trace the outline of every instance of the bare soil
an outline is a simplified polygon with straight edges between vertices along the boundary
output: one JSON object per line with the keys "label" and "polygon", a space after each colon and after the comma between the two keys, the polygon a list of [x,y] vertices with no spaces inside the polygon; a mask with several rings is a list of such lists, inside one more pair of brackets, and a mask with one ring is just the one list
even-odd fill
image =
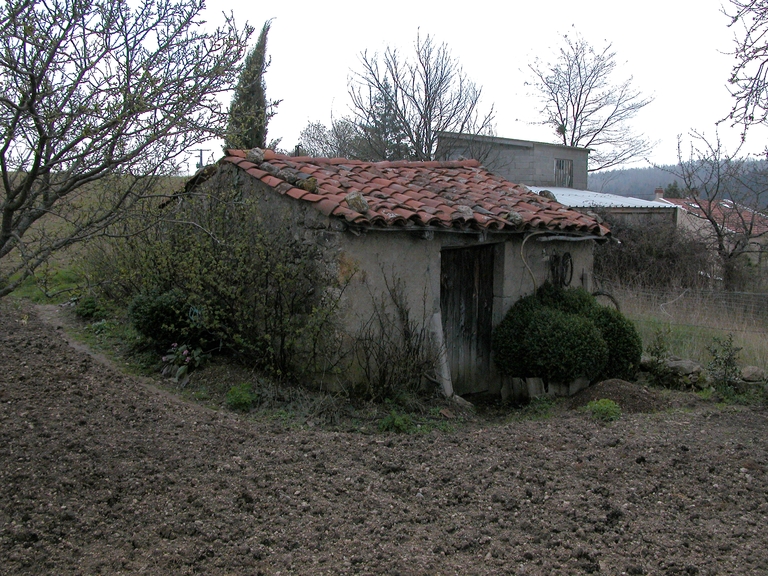
{"label": "bare soil", "polygon": [[[402,435],[288,428],[187,402],[138,378],[127,376],[86,350],[73,348],[54,324],[44,322],[31,306],[0,302],[0,574],[530,574],[768,574],[768,462],[765,408],[723,407],[697,400],[682,400],[618,380],[584,392],[551,419],[494,422],[479,417],[454,433],[438,432]],[[597,424],[579,407],[595,395],[611,397],[626,407],[620,420],[610,425]]]}

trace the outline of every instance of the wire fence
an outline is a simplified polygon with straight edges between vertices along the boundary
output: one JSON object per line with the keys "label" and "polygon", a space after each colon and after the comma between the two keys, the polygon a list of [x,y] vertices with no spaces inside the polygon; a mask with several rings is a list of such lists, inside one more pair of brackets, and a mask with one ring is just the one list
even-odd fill
{"label": "wire fence", "polygon": [[697,327],[733,332],[768,333],[768,293],[727,292],[708,290],[683,289],[675,291],[663,290],[638,289],[621,286],[607,286],[602,289],[613,296],[623,312],[631,317],[651,318],[677,325]]}

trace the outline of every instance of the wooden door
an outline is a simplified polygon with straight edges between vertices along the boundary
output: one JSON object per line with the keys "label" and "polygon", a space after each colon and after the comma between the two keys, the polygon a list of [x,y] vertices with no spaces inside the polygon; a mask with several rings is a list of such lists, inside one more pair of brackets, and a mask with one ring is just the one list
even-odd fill
{"label": "wooden door", "polygon": [[490,371],[493,293],[493,244],[468,248],[446,249],[441,252],[441,311],[445,341],[454,391],[457,395],[487,391]]}

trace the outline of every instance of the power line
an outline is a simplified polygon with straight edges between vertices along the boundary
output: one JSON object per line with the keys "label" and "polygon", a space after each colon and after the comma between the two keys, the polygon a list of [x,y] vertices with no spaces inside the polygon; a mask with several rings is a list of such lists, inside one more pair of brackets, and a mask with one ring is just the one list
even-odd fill
{"label": "power line", "polygon": [[190,151],[193,152],[198,152],[199,154],[199,161],[196,165],[196,169],[198,169],[198,170],[203,167],[203,153],[205,152],[212,151],[209,149],[194,149]]}

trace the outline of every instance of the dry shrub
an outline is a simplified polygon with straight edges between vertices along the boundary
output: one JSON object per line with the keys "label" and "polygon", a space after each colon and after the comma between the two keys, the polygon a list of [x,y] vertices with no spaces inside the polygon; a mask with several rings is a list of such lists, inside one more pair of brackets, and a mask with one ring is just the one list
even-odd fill
{"label": "dry shrub", "polygon": [[402,400],[421,391],[425,375],[433,372],[437,359],[437,350],[424,317],[419,321],[414,318],[404,293],[404,282],[398,278],[385,280],[387,292],[379,297],[372,295],[373,311],[356,336],[355,341],[356,358],[363,371],[364,379],[363,395],[375,401],[392,400]]}
{"label": "dry shrub", "polygon": [[601,283],[620,284],[631,284],[637,287],[667,288],[678,287],[688,288],[705,287],[710,284],[714,276],[712,254],[705,243],[671,223],[658,223],[642,227],[625,225],[621,223],[611,223],[613,241],[598,246],[595,251],[594,270],[595,276]]}
{"label": "dry shrub", "polygon": [[[236,354],[240,359],[280,379],[290,376],[307,376],[336,366],[339,337],[335,323],[335,314],[343,289],[334,270],[324,263],[321,251],[316,245],[294,236],[289,223],[273,222],[262,224],[256,204],[239,197],[236,191],[218,190],[216,194],[188,194],[172,209],[161,210],[158,226],[142,229],[99,247],[91,259],[91,273],[110,297],[125,304],[133,302],[132,315],[138,326],[162,326],[162,330],[149,330],[165,340]],[[174,295],[174,307],[158,306],[169,293]],[[136,317],[143,312],[153,317]],[[169,342],[157,342],[166,347]]]}

